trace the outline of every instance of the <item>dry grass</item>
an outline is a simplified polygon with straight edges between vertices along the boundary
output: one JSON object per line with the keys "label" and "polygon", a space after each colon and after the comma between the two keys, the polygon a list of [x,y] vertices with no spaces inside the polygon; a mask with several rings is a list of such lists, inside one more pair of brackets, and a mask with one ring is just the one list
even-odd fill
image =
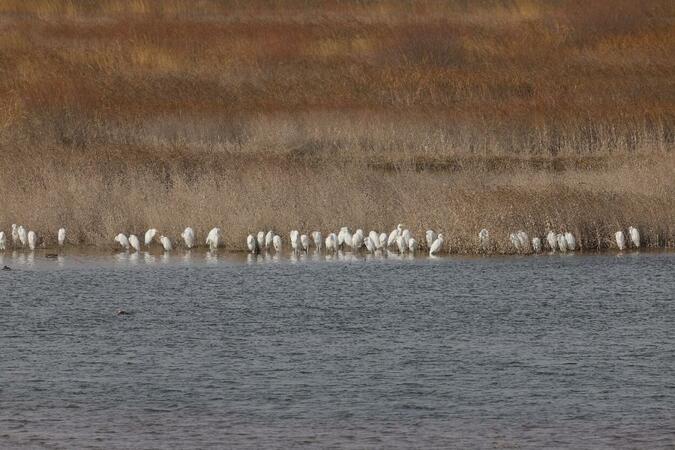
{"label": "dry grass", "polygon": [[585,248],[607,247],[616,228],[637,225],[650,246],[675,246],[675,59],[675,5],[669,1],[493,1],[271,1],[103,0],[82,2],[62,0],[0,1],[0,230],[21,222],[40,231],[51,243],[55,230],[63,224],[77,243],[108,245],[117,231],[137,232],[152,225],[175,237],[186,224],[203,233],[216,224],[228,231],[230,248],[242,248],[246,233],[259,229],[337,229],[341,224],[386,230],[403,221],[421,237],[426,226],[446,231],[453,251],[472,252],[477,249],[476,231],[485,226],[504,241],[496,250],[509,251],[505,236],[516,228],[543,235],[548,228],[568,229],[579,235]]}

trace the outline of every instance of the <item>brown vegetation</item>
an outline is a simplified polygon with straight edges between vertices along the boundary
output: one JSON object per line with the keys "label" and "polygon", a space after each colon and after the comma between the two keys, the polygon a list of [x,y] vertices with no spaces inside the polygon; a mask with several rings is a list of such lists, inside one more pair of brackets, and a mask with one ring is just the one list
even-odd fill
{"label": "brown vegetation", "polygon": [[247,232],[262,229],[337,229],[340,225],[387,230],[402,221],[421,237],[426,227],[444,230],[454,251],[475,252],[478,229],[485,227],[504,241],[497,250],[509,251],[506,233],[520,228],[542,235],[550,228],[575,232],[586,249],[610,246],[614,230],[637,225],[649,246],[675,246],[675,2],[664,0],[535,1],[523,0],[372,1],[343,0],[303,1],[129,0],[0,0],[0,230],[22,222],[52,238],[59,226],[67,226],[72,241],[108,245],[117,231],[138,232],[152,225],[175,237],[188,224],[203,234],[215,224],[228,231],[226,246],[242,249]]}

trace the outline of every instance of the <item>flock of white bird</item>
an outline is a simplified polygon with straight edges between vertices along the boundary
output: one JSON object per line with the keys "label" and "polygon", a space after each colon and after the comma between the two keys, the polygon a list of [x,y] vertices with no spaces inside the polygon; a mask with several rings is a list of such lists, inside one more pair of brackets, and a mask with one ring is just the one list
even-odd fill
{"label": "flock of white bird", "polygon": [[[400,224],[389,233],[372,230],[366,236],[362,229],[357,229],[353,234],[348,227],[342,227],[338,233],[330,233],[324,238],[320,231],[315,231],[309,234],[302,234],[297,230],[292,230],[289,235],[292,252],[308,252],[312,246],[316,251],[335,252],[349,247],[352,251],[365,251],[371,253],[381,250],[394,250],[401,254],[408,253],[414,254],[421,250],[420,242],[409,231]],[[549,230],[544,243],[540,237],[529,238],[528,234],[522,230],[509,234],[510,242],[518,253],[541,253],[545,244],[551,252],[559,251],[563,253],[577,249],[576,239],[571,232],[557,233]],[[248,235],[246,241],[248,250],[254,254],[272,251],[281,252],[283,245],[282,237],[271,230]],[[38,244],[38,237],[35,231],[30,230],[21,225],[13,224],[11,232],[13,248],[24,247],[34,250]],[[618,249],[622,251],[630,245],[640,248],[640,232],[632,226],[627,229],[628,239],[622,230],[617,231],[614,236]],[[444,252],[444,235],[428,229],[425,234],[425,246],[430,256]],[[167,252],[173,250],[173,244],[170,238],[160,234],[156,228],[149,228],[143,237],[143,243],[147,248],[157,241]],[[141,242],[137,235],[120,233],[113,240],[124,250],[141,251]],[[222,244],[223,236],[220,228],[212,228],[208,234],[204,244],[211,250],[217,250]],[[197,246],[194,229],[187,227],[180,235],[186,249],[191,249]],[[481,250],[486,251],[491,247],[490,235],[488,229],[482,229],[478,234],[478,240]],[[57,244],[62,247],[66,241],[66,228],[60,228],[57,233]],[[7,238],[4,232],[0,230],[0,251],[7,247]]]}

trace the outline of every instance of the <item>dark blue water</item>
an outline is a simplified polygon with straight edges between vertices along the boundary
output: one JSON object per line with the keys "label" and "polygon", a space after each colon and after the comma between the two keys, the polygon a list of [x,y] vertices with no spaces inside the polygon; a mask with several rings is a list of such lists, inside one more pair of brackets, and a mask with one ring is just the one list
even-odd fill
{"label": "dark blue water", "polygon": [[[177,253],[169,258],[158,256],[67,255],[55,261],[40,255],[5,255],[1,262],[15,269],[0,272],[0,447],[101,448],[307,447],[598,448],[673,448],[675,441],[675,253],[454,259],[295,261],[284,260],[260,262]],[[114,315],[122,307],[131,315]]]}

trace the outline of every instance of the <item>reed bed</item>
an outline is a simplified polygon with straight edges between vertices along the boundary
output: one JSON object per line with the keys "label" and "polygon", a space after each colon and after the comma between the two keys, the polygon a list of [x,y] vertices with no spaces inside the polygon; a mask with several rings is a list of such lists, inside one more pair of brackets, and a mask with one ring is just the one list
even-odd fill
{"label": "reed bed", "polygon": [[0,230],[20,222],[39,232],[47,246],[55,242],[56,229],[64,225],[73,244],[110,246],[117,232],[140,232],[153,226],[175,239],[188,224],[197,230],[200,240],[213,225],[224,229],[227,249],[243,250],[247,234],[261,229],[334,231],[345,225],[387,231],[402,222],[420,239],[428,227],[445,233],[451,252],[478,252],[478,229],[489,228],[497,252],[512,252],[507,233],[520,229],[542,237],[549,229],[572,231],[585,249],[610,248],[614,231],[636,225],[647,247],[675,247],[675,27],[675,4],[665,1],[532,2],[528,1],[300,1],[130,1],[0,0]]}

